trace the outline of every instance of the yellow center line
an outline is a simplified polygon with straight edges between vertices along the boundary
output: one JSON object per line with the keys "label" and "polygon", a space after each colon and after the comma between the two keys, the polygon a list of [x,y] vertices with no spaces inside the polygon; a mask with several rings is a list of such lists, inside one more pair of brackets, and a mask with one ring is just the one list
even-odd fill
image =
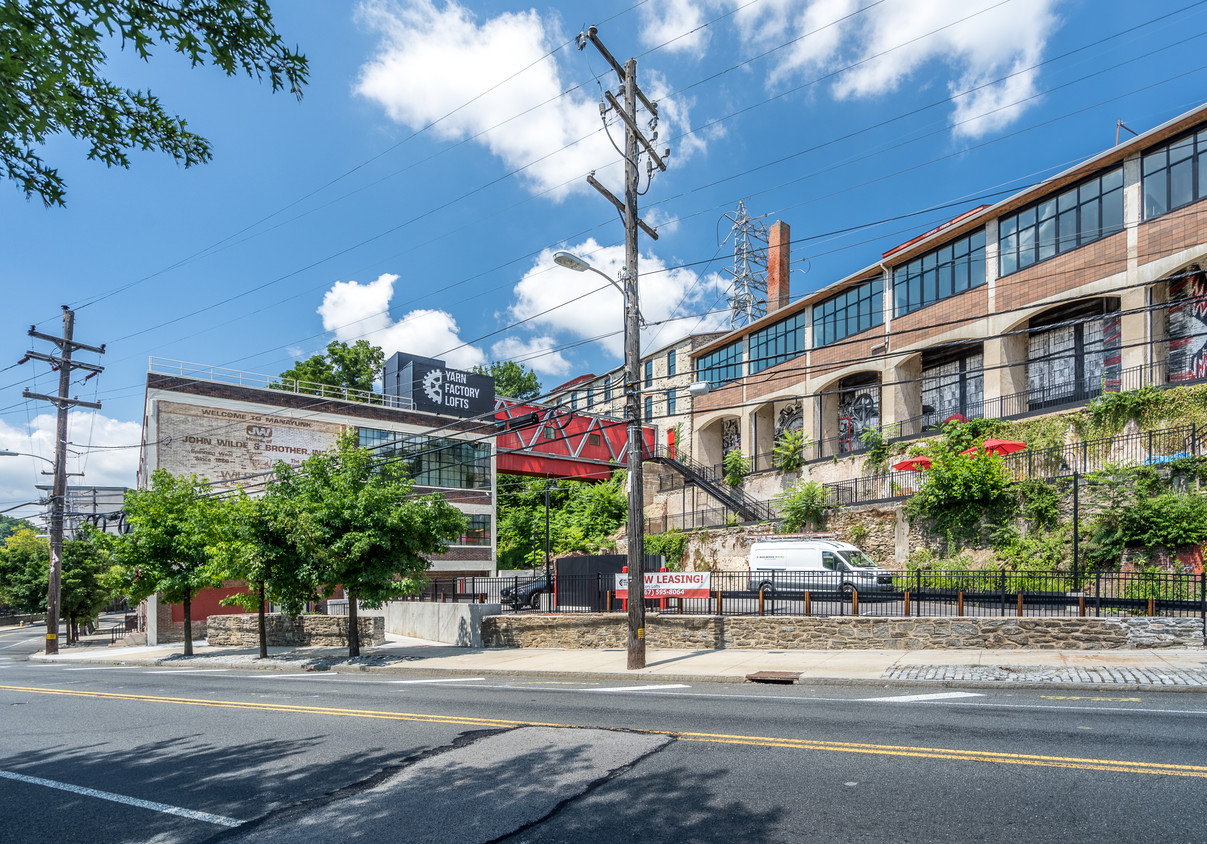
{"label": "yellow center line", "polygon": [[[1009,753],[996,751],[904,746],[666,730],[625,730],[633,732],[672,736],[680,740],[707,743],[948,760],[1144,774],[1207,778],[1207,766]],[[0,685],[0,691],[220,708],[407,721],[502,729],[522,727],[574,728],[582,725],[462,716],[450,716],[362,709],[170,697],[4,685]]]}

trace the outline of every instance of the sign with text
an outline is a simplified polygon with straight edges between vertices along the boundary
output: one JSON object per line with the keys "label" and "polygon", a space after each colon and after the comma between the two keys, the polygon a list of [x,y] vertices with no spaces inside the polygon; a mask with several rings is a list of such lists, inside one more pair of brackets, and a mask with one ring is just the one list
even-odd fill
{"label": "sign with text", "polygon": [[[710,572],[646,572],[644,576],[645,594],[646,599],[661,598],[701,598],[705,599],[709,597],[711,581]],[[622,598],[629,588],[629,576],[626,572],[616,575],[616,592]]]}
{"label": "sign with text", "polygon": [[411,397],[417,410],[466,417],[489,415],[493,413],[495,394],[493,377],[451,369],[441,366],[432,366],[416,362],[410,365],[412,376],[412,388]]}

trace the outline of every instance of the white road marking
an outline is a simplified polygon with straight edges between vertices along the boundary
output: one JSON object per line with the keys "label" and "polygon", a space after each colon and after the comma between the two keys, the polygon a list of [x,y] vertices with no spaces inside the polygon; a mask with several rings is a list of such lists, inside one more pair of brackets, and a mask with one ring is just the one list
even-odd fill
{"label": "white road marking", "polygon": [[134,668],[134,666],[129,666],[120,665],[116,666],[99,666],[85,667],[63,668],[64,671],[86,671],[109,670]]}
{"label": "white road marking", "polygon": [[142,672],[148,674],[185,674],[208,673],[221,673],[231,670],[227,668],[219,668],[215,669],[171,669],[148,671]]}
{"label": "white road marking", "polygon": [[451,678],[410,680],[388,681],[391,684],[437,684],[448,683],[471,682],[481,682],[486,679],[482,677],[476,678]]}
{"label": "white road marking", "polygon": [[886,702],[890,703],[921,702],[956,699],[974,697],[984,697],[983,694],[967,692],[946,692],[942,693],[917,694],[858,699],[864,702]]}
{"label": "white road marking", "polygon": [[336,672],[309,672],[297,674],[271,674],[266,672],[262,674],[253,674],[237,675],[247,678],[281,679],[303,678],[318,679],[327,679],[341,677],[342,675]]}
{"label": "white road marking", "polygon": [[0,770],[0,777],[25,783],[57,789],[85,796],[97,798],[168,814],[228,827],[238,827],[242,822],[232,818],[182,808],[160,803],[63,783],[37,777],[33,777]]}
{"label": "white road marking", "polygon": [[597,693],[618,692],[649,691],[668,689],[685,688],[690,688],[690,685],[678,684],[665,684],[663,685],[649,685],[625,687],[617,687],[590,689],[583,689],[580,691]]}

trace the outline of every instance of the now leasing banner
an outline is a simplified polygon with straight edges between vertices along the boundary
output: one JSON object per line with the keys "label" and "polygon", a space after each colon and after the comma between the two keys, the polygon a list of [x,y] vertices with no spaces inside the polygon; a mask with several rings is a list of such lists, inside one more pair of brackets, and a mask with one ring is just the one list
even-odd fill
{"label": "now leasing banner", "polygon": [[[710,584],[711,580],[709,572],[646,572],[644,576],[645,598],[708,598],[710,593]],[[616,593],[623,598],[629,587],[629,575],[626,573],[616,574]]]}

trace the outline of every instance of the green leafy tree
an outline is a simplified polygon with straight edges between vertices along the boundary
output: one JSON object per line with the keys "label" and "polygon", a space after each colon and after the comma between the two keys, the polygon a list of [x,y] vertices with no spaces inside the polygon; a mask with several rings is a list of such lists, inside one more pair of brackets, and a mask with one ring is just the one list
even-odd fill
{"label": "green leafy tree", "polygon": [[287,89],[300,98],[308,73],[307,59],[287,46],[275,29],[267,0],[6,0],[0,6],[0,162],[8,178],[16,182],[29,198],[37,194],[46,205],[64,205],[65,183],[56,170],[43,161],[38,151],[53,135],[66,133],[89,144],[88,158],[128,169],[131,149],[164,151],[186,167],[210,161],[212,148],[206,139],[188,130],[185,119],[169,113],[150,91],[124,89],[102,76],[108,44],[119,43],[147,62],[159,44],[183,55],[194,66],[211,63],[229,76],[242,73],[257,79],[268,78],[273,90]]}
{"label": "green leafy tree", "polygon": [[780,472],[789,472],[801,468],[804,464],[804,455],[805,437],[802,430],[790,428],[782,432],[775,442],[773,453],[774,464]]}
{"label": "green leafy tree", "polygon": [[5,539],[17,531],[22,529],[34,531],[34,526],[26,520],[0,515],[0,541]]}
{"label": "green leafy tree", "polygon": [[150,488],[127,491],[124,507],[130,530],[114,548],[114,555],[121,568],[122,592],[136,602],[160,593],[168,603],[182,603],[184,619],[184,655],[193,655],[191,602],[203,588],[221,586],[222,572],[218,544],[221,540],[221,504],[204,482],[193,475],[174,476],[162,468],[151,474]]}
{"label": "green leafy tree", "polygon": [[781,515],[783,531],[790,533],[819,528],[822,522],[828,505],[826,491],[823,485],[816,481],[807,481],[802,479],[775,498],[776,503]]}
{"label": "green leafy tree", "polygon": [[64,543],[63,560],[60,588],[60,609],[67,626],[68,644],[79,641],[80,624],[93,621],[115,593],[112,581],[108,576],[111,567],[110,544],[107,540],[115,538],[91,528],[83,528],[82,538]]}
{"label": "green leafy tree", "polygon": [[279,516],[304,567],[300,580],[317,585],[320,594],[330,598],[342,586],[349,603],[349,657],[360,655],[357,621],[357,600],[373,608],[392,598],[417,593],[429,564],[428,556],[446,551],[450,542],[460,535],[467,523],[465,516],[437,494],[414,498],[413,485],[398,462],[378,462],[369,451],[358,446],[355,431],[341,436],[335,449],[311,455],[296,469],[278,462],[270,492],[280,503]]}
{"label": "green leafy tree", "polygon": [[497,395],[518,399],[532,399],[542,394],[542,387],[538,377],[534,371],[521,364],[511,361],[494,361],[489,366],[479,365],[474,367],[473,371],[479,374],[492,376],[495,380],[495,391]]}
{"label": "green leafy tree", "polygon": [[253,499],[240,492],[239,496],[225,500],[222,504],[217,555],[221,563],[223,580],[241,580],[249,589],[224,598],[222,604],[256,612],[260,658],[267,658],[266,603],[270,601],[281,605],[285,615],[299,615],[306,601],[317,597],[315,585],[304,580],[307,570],[286,522],[289,510],[271,481],[264,497]]}
{"label": "green leafy tree", "polygon": [[[627,519],[627,497],[625,491],[625,472],[619,469],[608,481],[595,483],[561,480],[550,491],[550,548],[553,555],[581,551],[597,551],[608,546],[614,533]],[[507,569],[543,564],[544,556],[546,479],[501,474],[498,479],[497,540],[499,567]]]}
{"label": "green leafy tree", "polygon": [[37,536],[33,528],[21,528],[6,538],[0,552],[0,601],[19,613],[37,613],[46,611],[49,563],[49,544],[46,538]]}
{"label": "green leafy tree", "polygon": [[741,449],[735,448],[725,454],[722,463],[725,482],[732,487],[739,487],[751,471],[751,462]]}
{"label": "green leafy tree", "polygon": [[[291,368],[281,373],[280,378],[316,385],[324,385],[367,392],[372,390],[374,381],[381,377],[385,358],[383,350],[363,340],[358,340],[351,344],[335,341],[329,343],[324,354],[318,354],[297,363]],[[301,387],[302,391],[317,394],[322,391]]]}

